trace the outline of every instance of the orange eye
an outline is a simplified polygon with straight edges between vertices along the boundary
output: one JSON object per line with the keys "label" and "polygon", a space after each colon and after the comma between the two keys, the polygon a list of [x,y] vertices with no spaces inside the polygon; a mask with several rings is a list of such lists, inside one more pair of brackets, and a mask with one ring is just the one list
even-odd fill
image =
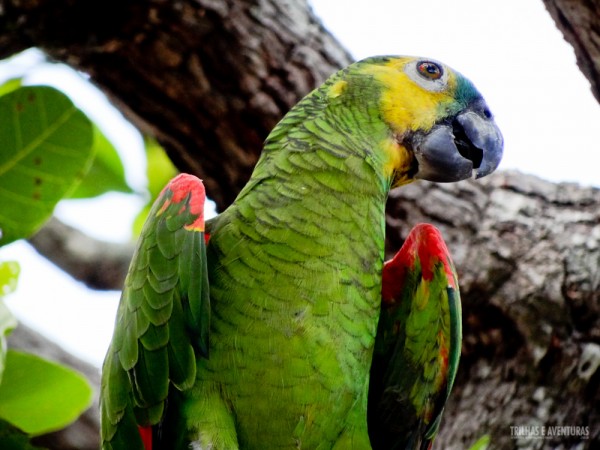
{"label": "orange eye", "polygon": [[430,61],[421,61],[417,63],[417,70],[420,75],[425,78],[431,80],[436,80],[440,79],[443,75],[443,71],[442,67],[438,64],[434,62]]}

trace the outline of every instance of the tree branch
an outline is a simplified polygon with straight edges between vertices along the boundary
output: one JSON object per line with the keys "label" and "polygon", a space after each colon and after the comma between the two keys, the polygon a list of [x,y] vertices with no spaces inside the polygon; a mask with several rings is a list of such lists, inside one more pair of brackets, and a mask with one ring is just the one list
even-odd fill
{"label": "tree branch", "polygon": [[600,3],[596,1],[556,0],[543,0],[546,8],[554,20],[559,30],[563,33],[565,40],[573,46],[579,68],[591,84],[591,90],[596,99],[600,101],[600,25],[599,21],[600,13]]}
{"label": "tree branch", "polygon": [[53,217],[39,232],[28,240],[37,252],[51,261],[75,279],[82,282],[92,289],[109,290],[121,290],[134,249],[133,244],[118,244],[97,240],[66,224]]}

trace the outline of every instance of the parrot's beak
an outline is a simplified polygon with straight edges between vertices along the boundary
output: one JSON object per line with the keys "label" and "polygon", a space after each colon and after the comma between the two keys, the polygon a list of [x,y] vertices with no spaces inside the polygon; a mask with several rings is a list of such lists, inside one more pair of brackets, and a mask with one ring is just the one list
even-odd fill
{"label": "parrot's beak", "polygon": [[503,138],[484,101],[479,100],[453,117],[447,119],[434,125],[428,133],[414,132],[410,138],[410,143],[418,165],[414,178],[438,182],[451,182],[463,180],[471,177],[480,178],[492,173],[498,166],[501,160],[503,152]]}

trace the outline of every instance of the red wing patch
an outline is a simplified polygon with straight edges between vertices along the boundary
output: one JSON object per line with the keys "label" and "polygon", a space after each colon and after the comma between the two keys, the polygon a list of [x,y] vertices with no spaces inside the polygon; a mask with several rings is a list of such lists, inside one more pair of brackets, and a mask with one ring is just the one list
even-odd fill
{"label": "red wing patch", "polygon": [[146,427],[138,426],[138,429],[145,449],[148,450],[152,450],[152,427],[148,426]]}

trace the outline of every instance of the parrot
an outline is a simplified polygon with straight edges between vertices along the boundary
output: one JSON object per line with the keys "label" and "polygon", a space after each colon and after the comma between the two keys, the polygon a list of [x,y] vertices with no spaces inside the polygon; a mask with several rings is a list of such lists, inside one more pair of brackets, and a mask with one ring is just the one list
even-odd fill
{"label": "parrot", "polygon": [[[451,182],[486,176],[498,168],[503,152],[503,137],[482,95],[466,77],[435,59],[401,56],[379,56],[362,59],[337,72],[292,107],[268,135],[252,175],[233,203],[217,216],[206,221],[202,210],[206,194],[201,180],[183,173],[167,184],[151,210],[139,238],[123,288],[113,335],[103,366],[100,397],[102,448],[135,450],[184,449],[372,449],[367,416],[370,372],[381,308],[385,229],[385,204],[390,190],[416,180]],[[426,424],[429,416],[418,406]]]}
{"label": "parrot", "polygon": [[401,248],[392,259],[384,263],[382,275],[382,302],[370,375],[368,414],[369,431],[374,449],[430,449],[437,433],[445,404],[451,392],[458,367],[462,338],[461,307],[457,275],[447,247],[439,230],[432,225],[421,223],[412,228]]}

